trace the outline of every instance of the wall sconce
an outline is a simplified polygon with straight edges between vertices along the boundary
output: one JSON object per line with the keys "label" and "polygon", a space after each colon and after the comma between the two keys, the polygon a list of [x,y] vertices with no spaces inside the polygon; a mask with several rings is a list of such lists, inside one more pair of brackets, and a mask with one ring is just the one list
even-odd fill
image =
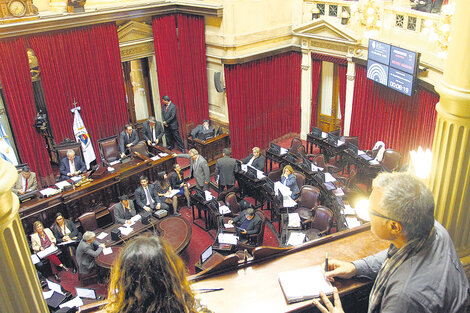
{"label": "wall sconce", "polygon": [[341,23],[342,25],[346,25],[348,23],[350,16],[347,11],[343,11],[341,14]]}
{"label": "wall sconce", "polygon": [[320,16],[320,11],[316,5],[315,5],[313,9],[311,11],[312,15],[312,19],[318,19]]}

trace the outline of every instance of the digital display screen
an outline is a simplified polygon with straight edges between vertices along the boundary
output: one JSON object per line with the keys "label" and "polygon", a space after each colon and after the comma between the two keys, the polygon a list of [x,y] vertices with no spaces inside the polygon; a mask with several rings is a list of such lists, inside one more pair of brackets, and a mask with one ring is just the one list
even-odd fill
{"label": "digital display screen", "polygon": [[386,86],[388,86],[388,70],[389,70],[388,66],[382,64],[371,60],[368,60],[367,69],[367,78],[368,78]]}
{"label": "digital display screen", "polygon": [[402,49],[391,45],[390,62],[390,66],[394,68],[408,73],[413,75],[414,74],[416,59],[416,53],[408,50]]}
{"label": "digital display screen", "polygon": [[390,54],[390,50],[391,46],[388,44],[383,43],[375,40],[370,39],[369,41],[368,58],[369,60],[373,60],[387,65],[389,64]]}
{"label": "digital display screen", "polygon": [[389,69],[388,81],[388,85],[389,87],[407,95],[410,96],[412,95],[413,77],[413,76],[404,72],[395,69],[391,67]]}

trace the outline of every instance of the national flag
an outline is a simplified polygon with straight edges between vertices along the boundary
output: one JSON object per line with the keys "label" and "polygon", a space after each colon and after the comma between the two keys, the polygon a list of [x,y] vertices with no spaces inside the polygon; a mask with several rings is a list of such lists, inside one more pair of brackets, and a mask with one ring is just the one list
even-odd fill
{"label": "national flag", "polygon": [[8,161],[14,165],[18,165],[18,161],[15,152],[10,143],[6,132],[0,119],[0,157],[7,161]]}
{"label": "national flag", "polygon": [[84,159],[85,164],[86,162],[87,169],[90,169],[90,163],[96,159],[95,153],[92,145],[90,137],[85,127],[79,111],[82,108],[76,107],[71,110],[74,114],[73,130],[76,138],[76,141],[81,143]]}

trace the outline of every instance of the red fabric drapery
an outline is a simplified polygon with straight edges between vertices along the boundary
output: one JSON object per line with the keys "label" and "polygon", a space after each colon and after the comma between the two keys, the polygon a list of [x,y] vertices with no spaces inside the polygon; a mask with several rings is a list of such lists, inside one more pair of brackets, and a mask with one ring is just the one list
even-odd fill
{"label": "red fabric drapery", "polygon": [[[207,75],[205,43],[204,17],[177,13],[177,16],[167,15],[155,17],[153,21],[153,28],[155,51],[157,63],[157,71],[160,95],[168,95],[178,107],[178,119],[180,123],[180,132],[184,131],[184,125],[192,120],[196,125],[209,116],[208,108]],[[178,33],[175,25],[178,24]]]}
{"label": "red fabric drapery", "polygon": [[241,158],[247,156],[251,151],[252,147],[257,146],[262,149],[266,148],[270,141],[288,133],[300,131],[300,112],[301,54],[294,52],[290,52],[279,55],[243,64],[225,66],[225,77],[230,128],[232,143],[232,153],[234,158]]}
{"label": "red fabric drapery", "polygon": [[365,149],[371,149],[375,142],[379,140],[383,141],[387,148],[391,148],[399,151],[404,159],[408,160],[410,150],[415,150],[420,146],[431,149],[437,113],[434,107],[439,100],[439,96],[418,86],[417,92],[411,97],[406,96],[366,78],[366,67],[356,65],[356,73],[351,128],[350,132],[351,136],[359,136],[360,148]]}
{"label": "red fabric drapery", "polygon": [[312,53],[312,60],[317,60],[324,61],[337,64],[347,65],[347,59],[345,59],[328,55],[318,54],[316,53]]}
{"label": "red fabric drapery", "polygon": [[74,107],[72,103],[75,99],[81,108],[80,114],[91,138],[98,162],[99,158],[97,139],[120,133],[128,119],[127,114],[126,97],[123,78],[117,32],[115,24],[103,24],[87,28],[77,29],[56,33],[42,34],[28,38],[28,42],[37,55],[41,71],[41,75],[48,112],[55,141],[59,144],[65,137],[74,138],[73,129],[73,115],[69,110]]}
{"label": "red fabric drapery", "polygon": [[347,79],[346,75],[347,71],[347,65],[341,65],[343,64],[339,65],[338,66],[339,90],[339,101],[341,116],[341,132],[345,131],[344,130],[345,112],[346,90],[346,85]]}
{"label": "red fabric drapery", "polygon": [[321,75],[322,61],[314,58],[312,54],[312,94],[311,115],[311,126],[317,126],[317,118],[318,102],[317,104],[318,96],[318,91],[321,79]]}
{"label": "red fabric drapery", "polygon": [[7,107],[9,114],[11,124],[15,138],[15,142],[22,162],[28,163],[31,168],[46,186],[53,183],[52,171],[49,157],[47,153],[45,141],[43,137],[38,133],[34,127],[34,121],[36,113],[28,59],[26,50],[26,46],[24,38],[18,38],[5,41],[0,41],[0,80],[2,84]]}

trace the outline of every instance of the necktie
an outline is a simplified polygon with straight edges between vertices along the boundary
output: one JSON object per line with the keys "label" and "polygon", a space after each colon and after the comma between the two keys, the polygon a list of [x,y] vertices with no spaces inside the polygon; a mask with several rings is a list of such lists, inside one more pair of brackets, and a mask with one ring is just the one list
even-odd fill
{"label": "necktie", "polygon": [[146,188],[144,188],[147,200],[147,204],[151,205],[151,204],[155,203],[154,202],[149,193],[148,188],[147,186]]}
{"label": "necktie", "polygon": [[168,107],[170,105],[166,105],[165,110],[166,113],[168,109]]}
{"label": "necktie", "polygon": [[26,192],[28,188],[28,181],[29,180],[25,179],[25,187],[24,192]]}
{"label": "necktie", "polygon": [[74,161],[72,161],[74,160],[70,161],[70,171],[71,173],[75,173],[76,171],[76,169],[74,165]]}
{"label": "necktie", "polygon": [[152,130],[152,141],[155,142],[156,142],[156,140],[155,127],[153,127]]}
{"label": "necktie", "polygon": [[180,172],[177,172],[180,182],[182,180],[181,177]]}

